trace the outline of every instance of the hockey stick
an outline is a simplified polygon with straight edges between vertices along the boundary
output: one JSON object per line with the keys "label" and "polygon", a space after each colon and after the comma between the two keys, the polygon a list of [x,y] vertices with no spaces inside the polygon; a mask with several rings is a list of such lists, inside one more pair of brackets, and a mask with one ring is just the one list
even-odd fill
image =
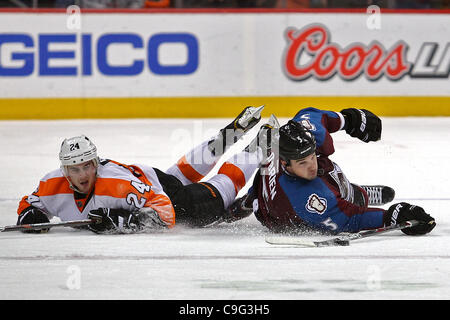
{"label": "hockey stick", "polygon": [[337,246],[350,246],[350,241],[365,238],[384,233],[411,227],[418,225],[420,222],[416,220],[410,220],[402,223],[385,227],[354,233],[344,236],[333,238],[328,240],[318,241],[309,240],[304,238],[286,237],[268,236],[264,239],[267,243],[277,245],[293,245],[301,247],[314,247]]}
{"label": "hockey stick", "polygon": [[70,221],[42,223],[33,224],[13,225],[8,226],[0,227],[0,232],[18,231],[37,230],[48,229],[54,227],[78,227],[88,225],[96,222],[95,220],[89,219],[79,220]]}

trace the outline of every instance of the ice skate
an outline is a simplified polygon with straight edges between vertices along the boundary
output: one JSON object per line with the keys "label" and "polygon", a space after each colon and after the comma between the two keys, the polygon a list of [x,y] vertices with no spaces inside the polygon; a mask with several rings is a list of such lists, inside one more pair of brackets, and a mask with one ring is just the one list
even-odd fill
{"label": "ice skate", "polygon": [[240,129],[244,131],[245,134],[247,132],[252,128],[260,121],[261,117],[261,113],[265,106],[263,105],[258,107],[253,107],[249,106],[244,109],[236,118],[233,122],[233,125],[234,129]]}
{"label": "ice skate", "polygon": [[261,119],[261,113],[264,108],[264,105],[257,107],[248,106],[228,125],[220,130],[219,134],[213,139],[208,142],[208,149],[211,151],[213,155],[220,155],[224,153],[228,147],[229,147],[239,140],[242,136],[255,126]]}
{"label": "ice skate", "polygon": [[260,132],[262,129],[279,129],[280,127],[280,125],[277,118],[272,114],[271,115],[267,123],[261,126]]}
{"label": "ice skate", "polygon": [[365,190],[367,194],[369,199],[368,202],[369,205],[382,205],[386,204],[390,202],[394,199],[395,195],[395,191],[391,187],[379,185],[376,185],[372,186],[361,186],[361,188]]}
{"label": "ice skate", "polygon": [[245,151],[250,152],[255,152],[259,147],[262,152],[263,160],[267,158],[273,149],[274,150],[278,145],[278,141],[279,137],[278,129],[281,127],[276,117],[272,114],[269,119],[267,123],[263,124],[259,130],[258,135],[252,141],[245,149]]}

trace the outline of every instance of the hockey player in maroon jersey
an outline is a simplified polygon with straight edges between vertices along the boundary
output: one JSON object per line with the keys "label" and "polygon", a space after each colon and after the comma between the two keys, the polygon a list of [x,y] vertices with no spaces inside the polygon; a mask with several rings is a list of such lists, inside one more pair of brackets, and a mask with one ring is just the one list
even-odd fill
{"label": "hockey player in maroon jersey", "polygon": [[345,130],[349,135],[365,142],[376,141],[381,138],[382,125],[380,119],[368,110],[351,108],[336,112],[319,110],[314,108],[306,108],[298,112],[293,119],[279,129],[279,146],[273,144],[266,161],[256,175],[247,195],[237,200],[229,209],[231,215],[242,217],[254,211],[257,218],[263,225],[275,232],[317,230],[334,233],[345,232],[357,232],[364,229],[373,229],[414,219],[422,222],[419,226],[401,230],[407,234],[413,235],[429,233],[436,225],[433,218],[425,212],[423,208],[402,202],[393,205],[387,210],[375,207],[391,202],[395,195],[394,189],[386,186],[366,186],[350,183],[338,165],[328,158],[334,153],[333,141],[330,134],[339,130]]}

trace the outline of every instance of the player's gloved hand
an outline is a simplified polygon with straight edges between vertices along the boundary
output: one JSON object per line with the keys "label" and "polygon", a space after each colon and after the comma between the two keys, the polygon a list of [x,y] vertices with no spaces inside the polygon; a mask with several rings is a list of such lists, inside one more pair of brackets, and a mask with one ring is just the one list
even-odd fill
{"label": "player's gloved hand", "polygon": [[371,141],[377,141],[381,139],[382,126],[381,119],[371,112],[364,109],[349,108],[339,111],[344,116],[345,120],[345,124],[344,128],[347,134],[353,137],[355,137],[367,143]]}
{"label": "player's gloved hand", "polygon": [[253,213],[253,209],[252,202],[253,199],[252,194],[247,194],[242,197],[237,199],[228,207],[223,216],[223,220],[228,223],[231,223],[240,220],[249,216]]}
{"label": "player's gloved hand", "polygon": [[98,233],[107,233],[111,234],[118,233],[134,233],[140,231],[159,229],[168,227],[168,225],[164,222],[153,208],[145,207],[136,212],[132,212],[122,209],[99,208],[95,210],[91,210],[87,217],[97,221],[97,223],[91,224],[87,227],[92,231]]}
{"label": "player's gloved hand", "polygon": [[100,209],[91,210],[88,214],[88,218],[97,221],[89,225],[88,224],[88,229],[96,233],[106,233],[110,234],[119,233],[129,233],[133,232],[137,230],[137,220],[136,215],[132,212],[122,209],[98,208]]}
{"label": "player's gloved hand", "polygon": [[153,208],[149,207],[145,207],[140,209],[139,210],[136,214],[137,224],[139,228],[139,229],[144,231],[148,229],[152,229],[153,230],[155,229],[168,228],[168,223],[164,222],[160,217],[159,215]]}
{"label": "player's gloved hand", "polygon": [[[50,222],[47,215],[42,211],[32,206],[29,207],[20,213],[16,224],[18,225],[31,224],[46,223]],[[25,230],[21,232],[28,233],[44,233],[48,232],[49,228],[44,228],[46,229],[34,230]]]}
{"label": "player's gloved hand", "polygon": [[403,232],[408,235],[422,235],[430,232],[436,225],[434,218],[425,212],[423,208],[403,202],[392,205],[385,213],[383,219],[385,225],[392,225],[404,222],[410,220],[416,220],[422,223],[418,225],[413,227],[402,229],[402,233]]}

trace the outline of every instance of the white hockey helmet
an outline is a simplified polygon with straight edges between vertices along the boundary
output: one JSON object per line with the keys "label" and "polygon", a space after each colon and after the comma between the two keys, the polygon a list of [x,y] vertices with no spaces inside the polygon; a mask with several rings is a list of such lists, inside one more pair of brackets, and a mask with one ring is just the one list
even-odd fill
{"label": "white hockey helmet", "polygon": [[84,135],[80,135],[82,136],[78,136],[66,139],[62,142],[59,155],[61,166],[66,173],[65,166],[75,165],[92,160],[97,168],[99,162],[97,154],[97,149],[95,145],[89,138]]}

